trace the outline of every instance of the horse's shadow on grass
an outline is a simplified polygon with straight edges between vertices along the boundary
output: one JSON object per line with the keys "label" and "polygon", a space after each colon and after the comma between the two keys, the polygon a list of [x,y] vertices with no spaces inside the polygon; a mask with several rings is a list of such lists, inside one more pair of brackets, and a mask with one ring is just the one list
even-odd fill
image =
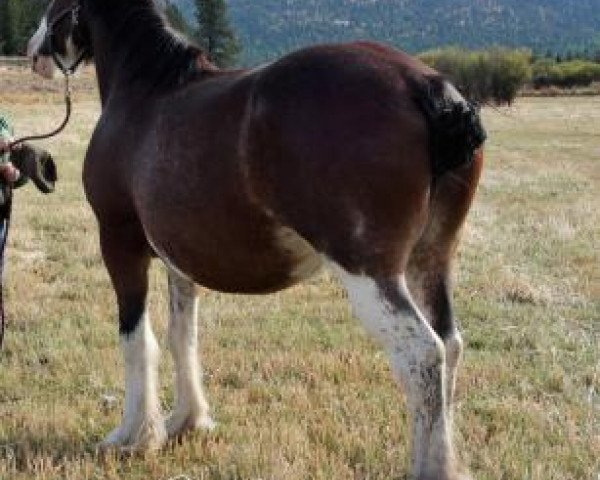
{"label": "horse's shadow on grass", "polygon": [[24,431],[15,433],[0,438],[0,463],[4,465],[4,469],[10,472],[30,472],[44,467],[51,468],[69,462],[80,462],[91,459],[97,456],[96,442],[89,438],[79,437],[71,435],[50,434],[43,432]]}
{"label": "horse's shadow on grass", "polygon": [[[27,431],[22,433],[16,432],[12,435],[0,437],[0,473],[35,475],[48,472],[66,471],[68,464],[77,465],[93,464],[97,467],[120,468],[127,470],[129,462],[136,460],[143,461],[149,458],[156,458],[156,452],[140,453],[115,449],[105,450],[98,446],[103,437],[94,435],[76,436],[67,434]],[[175,449],[184,447],[189,443],[194,443],[204,435],[200,432],[187,434],[171,440],[159,451],[167,455]],[[409,480],[410,476],[406,472],[393,475],[389,480]],[[354,478],[370,478],[369,473],[357,471]],[[221,474],[215,473],[204,478],[222,478]]]}
{"label": "horse's shadow on grass", "polygon": [[[124,466],[135,460],[143,461],[149,458],[155,458],[158,452],[140,452],[128,450],[100,448],[100,442],[104,438],[100,435],[92,435],[80,436],[69,434],[27,431],[23,431],[0,437],[0,472],[17,474],[38,473],[45,471],[56,471],[63,468],[68,464],[81,465],[90,463],[100,467],[104,466],[120,464]],[[167,455],[175,449],[184,447],[187,443],[195,443],[203,436],[202,432],[185,434],[169,441],[158,453]]]}
{"label": "horse's shadow on grass", "polygon": [[[67,464],[77,464],[92,463],[98,465],[125,462],[135,459],[144,459],[147,454],[116,449],[104,449],[98,446],[103,437],[94,435],[78,436],[67,434],[27,431],[5,436],[0,438],[0,469],[9,472],[20,473],[37,472],[49,469],[53,470]],[[174,448],[179,444],[193,439],[181,439],[169,442],[163,449],[164,452]]]}

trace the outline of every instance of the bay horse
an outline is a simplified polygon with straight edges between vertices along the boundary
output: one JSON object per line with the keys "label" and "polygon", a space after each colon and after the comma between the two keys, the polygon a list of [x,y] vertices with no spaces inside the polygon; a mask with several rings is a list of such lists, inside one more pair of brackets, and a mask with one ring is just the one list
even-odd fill
{"label": "bay horse", "polygon": [[[259,68],[232,71],[216,69],[201,50],[171,30],[152,0],[53,0],[28,47],[35,71],[50,77],[55,69],[53,58],[67,65],[82,58],[95,61],[102,111],[86,152],[83,175],[85,193],[98,221],[102,256],[116,293],[126,384],[123,423],[108,436],[102,445],[139,450],[154,449],[188,430],[213,426],[202,385],[198,354],[197,285],[222,292],[262,294],[277,291],[304,280],[325,264],[341,279],[356,315],[389,356],[394,377],[403,386],[412,420],[413,442],[412,475],[419,480],[453,480],[462,478],[452,443],[451,406],[462,343],[452,307],[450,269],[460,230],[473,199],[482,166],[485,134],[477,112],[442,76],[412,57],[390,47],[370,42],[315,46],[301,50]],[[157,393],[158,348],[147,313],[148,270],[152,257],[160,257],[168,269],[170,299],[169,344],[176,370],[174,411],[164,422]]]}

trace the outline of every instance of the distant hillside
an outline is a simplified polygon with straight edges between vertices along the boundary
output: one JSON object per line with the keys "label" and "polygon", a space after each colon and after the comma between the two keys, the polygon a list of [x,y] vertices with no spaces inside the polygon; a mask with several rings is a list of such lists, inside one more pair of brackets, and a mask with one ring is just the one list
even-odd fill
{"label": "distant hillside", "polygon": [[[232,20],[242,40],[245,49],[243,61],[247,64],[256,64],[301,46],[315,43],[364,38],[385,41],[412,52],[421,51],[445,45],[458,45],[473,48],[495,45],[512,46],[527,46],[539,52],[563,52],[600,47],[600,0],[284,0],[228,0]],[[193,0],[174,0],[185,12],[189,19],[193,18]]]}

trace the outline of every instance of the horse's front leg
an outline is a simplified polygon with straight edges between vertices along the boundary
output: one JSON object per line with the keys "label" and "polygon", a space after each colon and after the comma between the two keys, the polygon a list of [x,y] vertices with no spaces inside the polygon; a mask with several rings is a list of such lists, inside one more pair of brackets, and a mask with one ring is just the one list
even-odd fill
{"label": "horse's front leg", "polygon": [[189,430],[202,429],[211,429],[215,426],[209,414],[209,407],[202,388],[201,379],[202,374],[199,362],[198,351],[198,321],[197,317],[198,293],[195,284],[174,270],[169,268],[169,309],[170,313],[169,328],[169,346],[174,361],[175,369],[176,406],[167,421],[167,431],[170,437],[177,436]]}
{"label": "horse's front leg", "polygon": [[148,271],[150,260],[150,251],[140,227],[136,224],[112,228],[101,225],[100,232],[102,254],[117,296],[121,343],[125,364],[125,402],[122,424],[110,433],[102,443],[102,447],[118,447],[139,451],[157,449],[166,441],[166,434],[157,391],[157,370],[159,358],[159,349],[151,327],[147,312]]}

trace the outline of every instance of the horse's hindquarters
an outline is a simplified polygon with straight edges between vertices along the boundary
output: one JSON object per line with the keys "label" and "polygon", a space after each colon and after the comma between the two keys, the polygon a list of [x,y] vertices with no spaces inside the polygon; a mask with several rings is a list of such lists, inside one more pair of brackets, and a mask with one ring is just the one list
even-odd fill
{"label": "horse's hindquarters", "polygon": [[[289,62],[265,71],[254,95],[246,133],[246,147],[249,190],[259,203],[305,238],[317,250],[349,271],[398,273],[406,262],[411,248],[425,224],[431,178],[426,120],[400,78],[382,79],[377,69],[340,67],[334,63],[325,67],[318,58],[302,61],[297,65]],[[310,84],[302,84],[299,79],[313,67],[317,73]]]}

